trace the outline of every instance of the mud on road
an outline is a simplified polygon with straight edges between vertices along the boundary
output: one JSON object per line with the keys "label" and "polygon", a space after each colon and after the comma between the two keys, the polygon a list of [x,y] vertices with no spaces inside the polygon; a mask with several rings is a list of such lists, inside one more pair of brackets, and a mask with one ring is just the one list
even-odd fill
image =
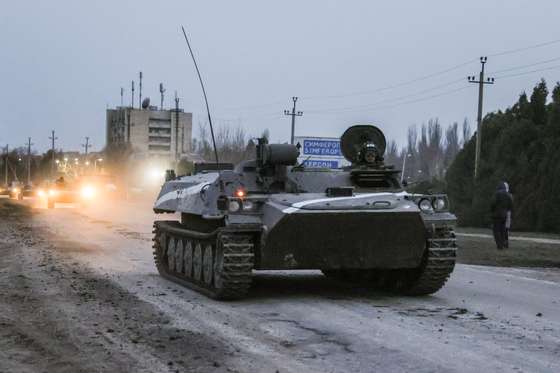
{"label": "mud on road", "polygon": [[433,296],[413,298],[398,297],[359,288],[325,278],[317,271],[291,272],[257,272],[248,299],[234,302],[217,302],[162,279],[155,270],[151,247],[151,228],[154,217],[148,204],[124,203],[89,209],[35,209],[0,199],[0,372],[375,372],[434,372],[493,371],[560,372],[560,271],[554,268],[525,269],[458,265],[447,285]]}
{"label": "mud on road", "polygon": [[[69,253],[87,249],[74,242],[61,240],[39,226],[34,226],[29,209],[24,206],[2,202],[0,206],[0,298],[0,372],[91,372],[110,371],[114,372],[203,371],[236,371],[226,366],[227,356],[233,354],[235,350],[202,333],[174,327],[167,316],[151,304],[143,301],[108,279],[100,276],[81,264],[73,260]],[[52,242],[58,242],[54,248]]]}

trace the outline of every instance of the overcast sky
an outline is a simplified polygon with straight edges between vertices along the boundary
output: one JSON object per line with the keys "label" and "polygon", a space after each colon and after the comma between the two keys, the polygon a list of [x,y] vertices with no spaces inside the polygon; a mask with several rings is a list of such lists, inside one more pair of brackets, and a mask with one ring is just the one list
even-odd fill
{"label": "overcast sky", "polygon": [[[30,135],[40,151],[47,149],[51,128],[57,131],[58,147],[76,151],[88,135],[96,150],[102,149],[105,141],[105,109],[120,104],[120,86],[125,88],[125,103],[130,102],[130,80],[137,80],[139,70],[144,72],[144,95],[159,103],[158,83],[163,82],[167,90],[166,105],[172,104],[173,91],[178,90],[184,110],[193,112],[195,129],[205,116],[200,88],[180,30],[183,24],[189,33],[207,88],[211,107],[217,125],[243,126],[250,134],[257,135],[268,127],[273,140],[289,140],[289,119],[282,111],[291,107],[291,96],[299,96],[298,109],[305,113],[297,122],[296,135],[339,136],[347,126],[357,123],[374,123],[401,144],[405,141],[407,127],[437,117],[446,126],[467,117],[473,126],[476,116],[477,90],[474,84],[468,85],[465,77],[479,72],[478,56],[489,55],[487,71],[497,77],[550,68],[542,71],[499,79],[485,92],[485,112],[508,107],[524,89],[529,91],[542,76],[551,87],[560,77],[560,42],[506,54],[499,53],[560,39],[558,24],[560,1],[477,0],[463,1],[185,1],[79,1],[73,0],[33,1],[3,1],[0,13],[0,145],[22,146]],[[408,84],[400,85],[458,65],[456,69]],[[499,72],[524,65],[532,66]]]}

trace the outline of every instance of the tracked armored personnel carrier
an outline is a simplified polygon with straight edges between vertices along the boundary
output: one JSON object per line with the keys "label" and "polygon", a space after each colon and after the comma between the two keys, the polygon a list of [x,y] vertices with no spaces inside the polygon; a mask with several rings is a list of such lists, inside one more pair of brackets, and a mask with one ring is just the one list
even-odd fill
{"label": "tracked armored personnel carrier", "polygon": [[259,139],[254,160],[242,162],[234,168],[230,165],[199,166],[194,175],[177,177],[170,170],[154,207],[155,213],[180,213],[180,220],[156,221],[154,225],[154,254],[156,266],[162,276],[216,298],[231,299],[244,297],[251,286],[252,270],[320,269],[327,276],[391,290],[402,294],[421,295],[434,293],[442,287],[454,269],[456,248],[453,230],[456,219],[448,210],[448,201],[446,195],[416,195],[407,193],[398,180],[399,170],[384,164],[385,136],[376,126],[359,125],[348,128],[341,138],[341,151],[352,166],[335,170],[307,168],[297,162],[299,152],[297,146],[286,144],[268,144],[266,139]]}

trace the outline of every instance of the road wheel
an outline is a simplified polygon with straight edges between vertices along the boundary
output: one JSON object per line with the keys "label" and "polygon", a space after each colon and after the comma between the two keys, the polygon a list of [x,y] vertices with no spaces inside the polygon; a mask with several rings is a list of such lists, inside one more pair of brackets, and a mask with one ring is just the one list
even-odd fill
{"label": "road wheel", "polygon": [[195,281],[201,281],[202,279],[202,248],[200,243],[197,243],[194,249],[193,258],[193,277]]}
{"label": "road wheel", "polygon": [[213,276],[213,267],[214,265],[212,247],[209,243],[205,248],[203,258],[203,279],[204,281],[207,285],[211,285]]}
{"label": "road wheel", "polygon": [[182,273],[183,269],[184,259],[184,250],[183,243],[181,239],[177,239],[176,246],[176,258],[175,262],[176,266],[175,268],[176,272],[181,273]]}
{"label": "road wheel", "polygon": [[175,239],[171,238],[168,240],[167,251],[168,267],[171,271],[175,269],[175,254],[176,248]]}
{"label": "road wheel", "polygon": [[189,278],[191,278],[193,274],[193,249],[192,244],[190,240],[187,240],[184,246],[184,271],[185,275]]}

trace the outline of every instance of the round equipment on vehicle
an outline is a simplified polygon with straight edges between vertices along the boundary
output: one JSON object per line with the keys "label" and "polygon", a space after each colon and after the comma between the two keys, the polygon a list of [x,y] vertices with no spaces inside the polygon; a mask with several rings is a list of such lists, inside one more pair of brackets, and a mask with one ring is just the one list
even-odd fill
{"label": "round equipment on vehicle", "polygon": [[347,129],[341,137],[340,142],[341,151],[346,160],[352,163],[359,163],[360,161],[359,157],[364,145],[369,143],[374,145],[380,157],[384,155],[386,148],[386,140],[384,134],[378,127],[371,125],[356,125]]}

